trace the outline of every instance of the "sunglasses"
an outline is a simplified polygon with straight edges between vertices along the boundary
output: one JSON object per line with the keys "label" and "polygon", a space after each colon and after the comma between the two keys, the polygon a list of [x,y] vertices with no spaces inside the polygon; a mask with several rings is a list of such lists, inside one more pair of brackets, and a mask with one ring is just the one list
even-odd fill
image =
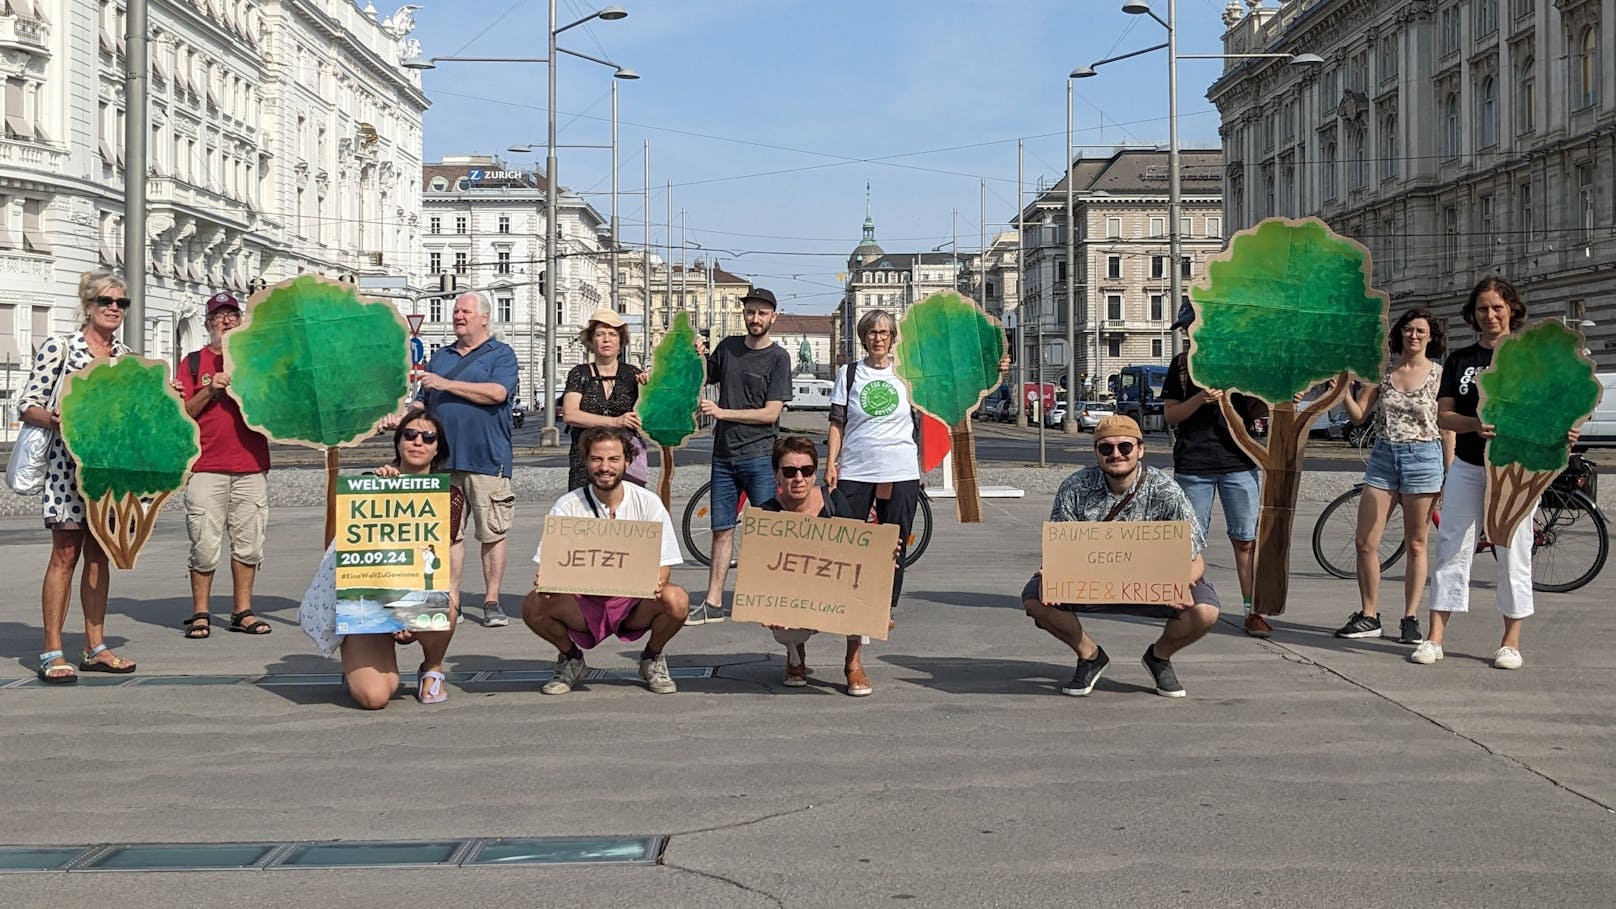
{"label": "sunglasses", "polygon": [[799,477],[811,478],[816,474],[816,466],[805,466],[799,467],[783,466],[778,468],[781,475],[787,479],[791,479]]}
{"label": "sunglasses", "polygon": [[400,434],[403,439],[409,441],[414,441],[418,440],[429,444],[438,442],[439,435],[436,431],[426,430],[422,430],[414,428],[404,428]]}
{"label": "sunglasses", "polygon": [[1111,457],[1115,452],[1125,457],[1131,456],[1136,446],[1134,442],[1124,442],[1118,443],[1101,442],[1096,445],[1097,452],[1103,457]]}
{"label": "sunglasses", "polygon": [[104,295],[95,297],[92,302],[101,307],[115,307],[121,310],[127,310],[132,304],[131,298],[125,297],[113,297]]}

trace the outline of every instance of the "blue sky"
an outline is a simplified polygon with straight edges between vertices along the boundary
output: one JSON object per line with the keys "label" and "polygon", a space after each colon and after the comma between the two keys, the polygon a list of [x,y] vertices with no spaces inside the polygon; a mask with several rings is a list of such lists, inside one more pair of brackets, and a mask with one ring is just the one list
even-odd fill
{"label": "blue sky", "polygon": [[[859,240],[869,181],[878,239],[889,252],[925,251],[951,240],[951,210],[958,209],[958,245],[965,251],[978,246],[981,180],[987,180],[987,233],[1007,229],[1017,207],[1016,139],[1026,138],[1026,191],[1062,172],[1065,76],[1075,66],[1164,41],[1165,31],[1147,17],[1123,14],[1118,0],[865,0],[620,0],[628,19],[592,22],[561,34],[561,45],[634,68],[643,78],[619,84],[619,210],[624,242],[640,245],[644,220],[642,140],[650,140],[652,244],[668,242],[666,184],[671,181],[677,246],[679,210],[685,210],[685,238],[714,251],[719,265],[778,292],[784,312],[825,313],[837,304],[846,255]],[[426,159],[457,153],[499,154],[517,165],[542,164],[542,156],[508,155],[507,146],[545,140],[545,67],[541,64],[444,63],[423,75],[433,105],[424,118]],[[1165,144],[1167,99],[1164,51],[1105,67],[1098,78],[1076,81],[1073,143],[1099,155],[1119,143]],[[426,0],[414,32],[427,55],[544,56],[546,0]],[[610,137],[610,69],[563,55],[558,74],[559,143],[607,143]],[[1181,139],[1185,147],[1217,145],[1217,116],[1203,93],[1219,69],[1217,61],[1184,61],[1180,67]],[[610,154],[606,150],[562,149],[558,171],[563,184],[589,193],[602,214],[609,212]],[[1221,0],[1179,0],[1180,53],[1219,52]],[[583,0],[557,0],[562,25],[600,8]]]}

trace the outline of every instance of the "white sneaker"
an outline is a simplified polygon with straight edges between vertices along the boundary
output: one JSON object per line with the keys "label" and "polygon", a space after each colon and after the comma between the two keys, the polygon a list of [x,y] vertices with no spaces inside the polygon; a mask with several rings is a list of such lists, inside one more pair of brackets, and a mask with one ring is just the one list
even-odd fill
{"label": "white sneaker", "polygon": [[1419,644],[1416,648],[1408,657],[1409,661],[1418,664],[1427,665],[1432,664],[1443,659],[1444,655],[1442,646],[1427,640]]}
{"label": "white sneaker", "polygon": [[570,659],[563,655],[558,655],[553,677],[541,687],[542,694],[557,695],[569,693],[581,682],[589,671],[584,658]]}
{"label": "white sneaker", "polygon": [[1521,668],[1523,664],[1523,659],[1518,649],[1505,646],[1499,648],[1494,655],[1492,664],[1496,669],[1513,670]]}

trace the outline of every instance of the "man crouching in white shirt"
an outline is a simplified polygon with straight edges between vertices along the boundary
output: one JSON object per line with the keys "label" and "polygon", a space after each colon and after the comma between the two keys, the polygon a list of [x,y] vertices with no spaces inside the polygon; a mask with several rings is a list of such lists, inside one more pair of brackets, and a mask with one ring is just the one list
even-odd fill
{"label": "man crouching in white shirt", "polygon": [[662,522],[661,568],[656,592],[650,598],[612,597],[531,591],[523,602],[523,619],[530,629],[559,650],[553,677],[542,688],[543,694],[568,694],[588,673],[583,653],[615,633],[620,640],[633,641],[649,632],[649,638],[639,660],[639,674],[653,693],[666,694],[677,690],[662,652],[665,645],[683,626],[689,610],[689,593],[669,581],[671,567],[682,562],[672,520],[658,496],[637,485],[623,483],[630,443],[625,430],[594,426],[583,431],[580,443],[590,484],[561,496],[550,511],[551,515]]}

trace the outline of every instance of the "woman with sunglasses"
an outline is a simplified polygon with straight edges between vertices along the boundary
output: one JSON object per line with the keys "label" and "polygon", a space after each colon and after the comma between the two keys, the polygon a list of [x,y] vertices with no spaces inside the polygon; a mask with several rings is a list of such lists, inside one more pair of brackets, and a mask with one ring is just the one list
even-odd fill
{"label": "woman with sunglasses", "polygon": [[[43,519],[52,536],[52,549],[45,573],[42,594],[44,645],[37,674],[47,684],[69,684],[77,681],[77,672],[133,673],[137,665],[109,650],[103,637],[108,594],[108,563],[106,554],[86,527],[86,505],[78,486],[76,466],[60,434],[59,394],[65,377],[90,365],[95,359],[117,358],[130,351],[116,336],[131,302],[124,277],[110,270],[83,273],[78,287],[83,320],[79,329],[67,337],[48,337],[42,340],[19,400],[18,413],[23,422],[57,432],[49,447],[47,481],[43,496]],[[80,600],[85,623],[85,641],[77,671],[64,655],[62,633],[70,603],[73,574],[82,556],[84,565],[80,581]]]}
{"label": "woman with sunglasses", "polygon": [[[443,662],[458,618],[459,582],[463,556],[463,519],[466,498],[459,487],[450,487],[449,541],[448,621],[446,629],[427,631],[402,631],[391,634],[355,634],[342,636],[335,649],[340,650],[345,689],[362,709],[377,710],[385,708],[398,688],[400,677],[396,645],[419,642],[423,653],[418,675],[416,698],[425,705],[445,702]],[[394,431],[395,460],[376,469],[375,474],[382,477],[443,473],[449,457],[449,445],[441,421],[429,411],[413,411]],[[300,622],[317,642],[335,637],[335,559],[333,547],[327,553],[300,607]],[[429,575],[428,584],[439,586]]]}

